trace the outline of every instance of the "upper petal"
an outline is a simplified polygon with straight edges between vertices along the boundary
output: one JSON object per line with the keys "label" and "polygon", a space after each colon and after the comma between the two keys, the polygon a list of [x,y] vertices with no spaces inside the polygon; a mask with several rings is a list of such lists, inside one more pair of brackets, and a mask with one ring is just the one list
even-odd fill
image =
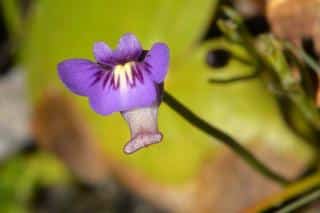
{"label": "upper petal", "polygon": [[114,112],[118,112],[125,111],[137,108],[150,106],[154,104],[158,99],[158,92],[156,86],[157,86],[145,73],[143,83],[137,80],[134,86],[132,87],[126,84],[125,86],[121,85],[116,89],[108,86],[104,88],[101,83],[94,85],[90,91],[89,98],[90,104],[93,109],[98,113],[104,115],[110,114]]}
{"label": "upper petal", "polygon": [[140,43],[134,35],[130,33],[126,33],[128,34],[124,34],[120,39],[117,47],[115,51],[114,52],[114,56],[118,61],[122,62],[126,62],[129,60],[134,60],[138,59],[141,54],[143,50],[140,44]]}
{"label": "upper petal", "polygon": [[82,59],[70,59],[62,62],[58,64],[58,71],[60,78],[65,85],[73,92],[79,95],[83,96],[87,96],[88,92],[96,73],[100,72],[100,67],[96,64],[88,60]]}
{"label": "upper petal", "polygon": [[96,42],[93,49],[94,55],[97,62],[108,65],[112,65],[113,64],[112,59],[112,50],[108,45],[103,42]]}
{"label": "upper petal", "polygon": [[169,61],[169,49],[166,44],[162,43],[155,43],[147,54],[144,60],[146,64],[148,69],[151,73],[152,78],[155,82],[159,83],[163,82],[168,71]]}

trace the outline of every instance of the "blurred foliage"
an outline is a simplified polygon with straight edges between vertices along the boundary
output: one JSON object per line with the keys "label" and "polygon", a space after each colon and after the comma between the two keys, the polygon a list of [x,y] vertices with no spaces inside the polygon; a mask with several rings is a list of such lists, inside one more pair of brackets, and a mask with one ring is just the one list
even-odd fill
{"label": "blurred foliage", "polygon": [[26,212],[26,208],[29,204],[30,200],[33,196],[34,190],[37,185],[49,185],[57,183],[61,184],[70,180],[68,174],[62,165],[51,155],[47,153],[37,153],[32,156],[26,155],[20,155],[8,160],[5,164],[0,166],[0,212],[13,213]]}
{"label": "blurred foliage", "polygon": [[72,95],[66,90],[58,79],[56,68],[57,63],[67,58],[92,58],[92,46],[95,41],[103,40],[114,47],[122,34],[128,32],[136,34],[145,48],[149,49],[153,42],[160,41],[167,42],[171,50],[171,64],[169,74],[165,85],[166,89],[176,96],[195,112],[205,119],[244,142],[263,142],[272,146],[279,151],[288,152],[292,151],[296,153],[298,158],[305,158],[309,153],[308,148],[301,144],[300,140],[291,134],[281,119],[275,102],[260,80],[254,80],[243,83],[237,83],[230,85],[213,85],[207,83],[208,78],[213,76],[226,77],[251,72],[251,68],[234,60],[218,74],[204,63],[207,51],[213,48],[222,46],[244,54],[240,48],[223,41],[210,41],[205,44],[201,43],[201,39],[208,26],[209,21],[213,14],[215,1],[208,0],[194,1],[190,0],[128,1],[107,1],[103,0],[89,1],[39,0],[34,3],[28,20],[24,20],[22,51],[20,55],[22,65],[28,73],[28,78],[32,100],[35,104],[48,88],[57,88],[70,96],[77,104],[83,114],[83,125],[90,127],[96,136],[104,145],[106,154],[132,167],[151,179],[166,183],[183,183],[197,175],[204,160],[216,150],[212,144],[212,139],[192,127],[166,106],[161,106],[159,122],[160,129],[164,134],[163,143],[141,151],[131,156],[127,156],[122,153],[122,146],[129,138],[129,130],[119,114],[106,117],[99,116],[90,109],[86,99]]}
{"label": "blurred foliage", "polygon": [[[156,41],[168,42],[171,52],[171,62],[169,74],[165,83],[165,88],[201,117],[228,133],[249,146],[262,143],[281,153],[292,153],[295,157],[305,161],[310,157],[310,148],[288,130],[281,117],[276,101],[269,91],[266,84],[259,79],[225,85],[221,84],[209,84],[208,79],[214,77],[223,79],[251,73],[255,70],[249,64],[244,64],[233,58],[227,66],[218,70],[210,67],[204,62],[209,50],[220,48],[227,49],[248,61],[253,60],[242,48],[223,39],[205,41],[201,40],[208,27],[217,1],[206,0],[194,1],[190,0],[114,1],[97,0],[93,1],[59,0],[54,1],[46,0],[35,1],[27,20],[22,20],[13,1],[5,0],[3,4],[14,40],[19,38],[21,66],[27,71],[30,99],[34,105],[50,90],[60,91],[73,99],[83,116],[83,126],[88,127],[103,146],[106,155],[139,173],[150,180],[175,186],[188,182],[199,175],[205,161],[220,150],[217,143],[206,135],[194,128],[165,105],[160,106],[159,126],[164,135],[163,142],[130,156],[124,155],[121,148],[129,138],[129,130],[119,113],[106,117],[99,116],[91,110],[85,98],[70,94],[59,81],[56,70],[57,63],[68,58],[92,58],[92,46],[94,42],[103,40],[114,47],[122,34],[129,32],[135,33],[147,50]],[[68,172],[49,153],[41,153],[34,156],[19,156],[11,160],[0,168],[0,201],[1,199],[0,212],[23,212],[37,184],[47,185],[68,181]]]}
{"label": "blurred foliage", "polygon": [[3,0],[1,3],[1,8],[3,8],[2,12],[3,12],[5,16],[4,16],[8,24],[9,25],[7,25],[13,37],[17,36],[22,30],[22,22],[18,5],[18,1],[10,0]]}

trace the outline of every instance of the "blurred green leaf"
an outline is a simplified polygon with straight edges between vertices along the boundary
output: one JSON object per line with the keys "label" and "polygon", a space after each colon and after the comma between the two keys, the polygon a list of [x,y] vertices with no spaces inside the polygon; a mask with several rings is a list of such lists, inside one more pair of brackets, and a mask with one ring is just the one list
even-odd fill
{"label": "blurred green leaf", "polygon": [[8,0],[2,0],[4,1],[0,2],[0,9],[4,14],[5,21],[7,22],[7,26],[12,36],[16,36],[20,33],[23,33],[21,32],[22,28],[22,22],[18,5],[18,1]]}
{"label": "blurred green leaf", "polygon": [[57,160],[52,156],[47,153],[39,153],[32,156],[19,155],[9,160],[3,165],[0,166],[0,212],[17,213],[27,212],[28,203],[34,192],[35,187],[39,184],[47,185],[65,182],[69,180],[68,174]]}
{"label": "blurred green leaf", "polygon": [[[170,71],[165,85],[168,91],[175,95],[195,112],[207,120],[241,140],[245,142],[266,142],[282,151],[290,149],[295,151],[299,149],[299,155],[305,157],[308,153],[306,148],[302,149],[298,139],[290,133],[281,120],[273,98],[269,95],[261,82],[256,80],[241,84],[227,85],[209,85],[206,80],[214,75],[213,70],[204,63],[207,51],[222,44],[215,42],[210,42],[200,47],[200,40],[208,25],[215,4],[212,0],[188,1],[184,0],[130,1],[111,1],[99,0],[95,1],[75,0],[66,1],[62,0],[41,0],[34,6],[34,10],[28,24],[24,48],[21,54],[23,64],[27,71],[31,95],[34,102],[38,101],[41,96],[48,88],[57,88],[72,97],[83,113],[85,125],[89,125],[97,138],[104,144],[106,154],[118,159],[151,179],[166,183],[182,183],[192,177],[196,176],[204,160],[215,151],[212,140],[179,117],[171,110],[164,105],[160,107],[159,127],[164,134],[163,142],[148,149],[144,149],[133,155],[127,156],[122,153],[122,146],[129,138],[129,130],[125,123],[118,114],[106,117],[99,116],[90,109],[86,99],[69,93],[58,79],[56,68],[57,63],[67,58],[79,57],[92,58],[92,48],[93,42],[103,40],[110,44],[114,47],[118,39],[123,33],[132,32],[137,35],[144,47],[148,50],[153,42],[160,41],[168,43],[172,53]],[[224,70],[229,74],[236,74],[250,72],[249,68],[233,60]]]}

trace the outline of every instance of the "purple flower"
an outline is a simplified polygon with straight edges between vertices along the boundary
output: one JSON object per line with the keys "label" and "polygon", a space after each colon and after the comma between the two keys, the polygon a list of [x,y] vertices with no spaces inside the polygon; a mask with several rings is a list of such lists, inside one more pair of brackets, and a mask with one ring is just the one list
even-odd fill
{"label": "purple flower", "polygon": [[94,111],[102,115],[107,115],[116,112],[120,112],[128,123],[131,131],[131,139],[124,148],[125,153],[132,153],[148,145],[160,142],[162,139],[162,134],[158,131],[157,122],[157,115],[158,107],[161,101],[164,80],[168,70],[169,60],[169,48],[163,43],[155,43],[152,47],[150,51],[143,50],[139,42],[135,36],[129,33],[122,36],[116,49],[112,50],[108,45],[102,42],[95,43],[93,50],[96,62],[84,59],[71,59],[61,62],[58,66],[58,73],[63,83],[75,94],[88,97],[90,104]]}

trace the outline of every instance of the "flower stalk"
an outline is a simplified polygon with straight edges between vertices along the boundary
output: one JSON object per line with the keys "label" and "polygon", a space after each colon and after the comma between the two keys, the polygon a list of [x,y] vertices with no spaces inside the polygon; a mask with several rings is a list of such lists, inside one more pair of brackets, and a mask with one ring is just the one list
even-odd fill
{"label": "flower stalk", "polygon": [[172,109],[181,116],[187,121],[195,127],[226,145],[234,152],[237,154],[245,161],[254,169],[264,176],[282,185],[286,185],[290,183],[290,181],[280,175],[276,173],[266,166],[259,160],[249,151],[237,141],[233,138],[216,127],[213,126],[198,116],[176,99],[176,98],[166,91],[164,91],[163,101]]}

